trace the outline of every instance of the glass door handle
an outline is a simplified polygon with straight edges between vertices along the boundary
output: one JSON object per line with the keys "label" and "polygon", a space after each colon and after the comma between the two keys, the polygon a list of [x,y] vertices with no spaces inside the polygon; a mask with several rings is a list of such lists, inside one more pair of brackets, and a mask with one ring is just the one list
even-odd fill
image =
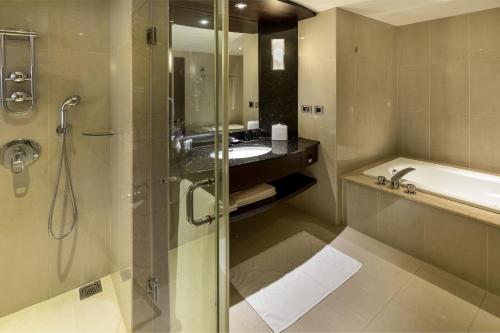
{"label": "glass door handle", "polygon": [[212,223],[216,218],[212,215],[207,215],[199,219],[195,219],[194,214],[194,193],[197,188],[201,188],[210,186],[215,183],[214,179],[208,178],[209,179],[202,180],[194,183],[189,186],[186,193],[186,204],[187,222],[194,226],[199,226]]}

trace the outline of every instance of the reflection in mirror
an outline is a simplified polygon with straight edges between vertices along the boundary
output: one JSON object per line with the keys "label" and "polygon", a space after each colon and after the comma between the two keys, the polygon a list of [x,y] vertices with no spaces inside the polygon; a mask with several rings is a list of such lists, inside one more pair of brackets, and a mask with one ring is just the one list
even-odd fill
{"label": "reflection in mirror", "polygon": [[[172,96],[174,120],[174,128],[185,136],[208,133],[214,131],[213,109],[215,105],[214,92],[215,87],[214,58],[214,35],[213,30],[195,27],[172,24],[172,53],[173,57]],[[258,34],[252,34],[229,32],[229,130],[235,131],[258,128]]]}

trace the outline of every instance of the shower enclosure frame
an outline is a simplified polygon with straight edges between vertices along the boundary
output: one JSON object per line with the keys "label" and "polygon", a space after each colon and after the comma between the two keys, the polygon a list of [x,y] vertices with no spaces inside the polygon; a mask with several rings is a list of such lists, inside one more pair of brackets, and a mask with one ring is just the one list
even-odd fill
{"label": "shower enclosure frame", "polygon": [[[199,326],[205,331],[228,332],[229,292],[229,196],[228,173],[229,169],[228,156],[228,116],[229,112],[228,93],[229,68],[228,43],[228,0],[213,0],[213,57],[215,78],[214,83],[215,102],[213,106],[213,139],[216,155],[222,150],[223,159],[213,159],[213,171],[201,183],[213,186],[204,188],[214,195],[214,208],[212,217],[199,226],[189,224],[189,219],[176,221],[171,211],[177,209],[172,204],[179,200],[178,194],[171,189],[179,186],[185,175],[178,170],[178,165],[172,166],[170,161],[175,160],[176,148],[171,141],[174,108],[170,89],[173,58],[171,47],[170,9],[168,0],[162,1],[150,0],[150,10],[151,25],[145,34],[150,51],[150,68],[151,138],[151,151],[164,148],[156,143],[156,137],[164,137],[164,133],[168,134],[166,156],[151,158],[151,185],[150,189],[152,213],[151,228],[151,280],[158,293],[151,294],[152,308],[158,309],[158,314],[153,321],[153,326],[164,330],[179,331],[175,326],[180,321],[181,332],[189,330],[189,321],[193,321],[197,316],[196,312],[191,313],[190,318],[176,315],[179,302],[210,304],[202,317],[207,317],[207,326]],[[172,225],[178,222],[180,226],[199,234],[200,230],[211,242],[205,250],[213,251],[208,263],[212,268],[206,271],[198,267],[192,267],[191,275],[204,275],[205,281],[203,288],[211,290],[210,296],[200,293],[192,296],[198,299],[182,299],[172,287],[166,289],[164,284],[175,285],[175,281],[169,281],[183,263],[179,257],[172,261],[170,244],[166,246],[172,237]],[[159,198],[152,193],[162,193],[161,186],[166,187],[166,197]],[[201,204],[191,190],[191,198],[194,197],[193,210]],[[166,83],[166,91],[157,91],[162,82]],[[166,63],[167,72],[156,69]],[[166,216],[162,217],[163,211],[166,205]],[[167,318],[160,313],[171,313]],[[200,180],[191,180],[195,185]],[[199,252],[200,257],[207,254]]]}

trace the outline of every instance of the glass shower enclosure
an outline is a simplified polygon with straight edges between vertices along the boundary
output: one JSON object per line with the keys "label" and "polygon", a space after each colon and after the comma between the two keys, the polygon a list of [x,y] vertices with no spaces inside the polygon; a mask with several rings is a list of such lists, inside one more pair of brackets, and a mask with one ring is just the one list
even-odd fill
{"label": "glass shower enclosure", "polygon": [[[158,0],[5,0],[0,2],[0,164],[0,282],[4,287],[0,302],[0,332],[158,332],[227,331],[227,148],[227,51],[227,0],[206,1],[202,12],[185,7],[190,1]],[[185,36],[178,31],[201,28],[202,48],[179,46]],[[203,131],[194,133],[187,128],[190,119],[202,119]],[[202,145],[213,154],[200,159],[197,148]]]}

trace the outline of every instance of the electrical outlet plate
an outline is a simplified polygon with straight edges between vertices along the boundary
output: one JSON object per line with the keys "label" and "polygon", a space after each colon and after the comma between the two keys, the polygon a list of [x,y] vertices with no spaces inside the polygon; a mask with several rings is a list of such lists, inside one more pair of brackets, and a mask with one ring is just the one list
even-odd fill
{"label": "electrical outlet plate", "polygon": [[314,109],[314,113],[318,115],[320,114],[324,114],[324,106],[315,106]]}
{"label": "electrical outlet plate", "polygon": [[307,113],[312,113],[312,106],[308,105],[302,105],[301,108],[302,112]]}

